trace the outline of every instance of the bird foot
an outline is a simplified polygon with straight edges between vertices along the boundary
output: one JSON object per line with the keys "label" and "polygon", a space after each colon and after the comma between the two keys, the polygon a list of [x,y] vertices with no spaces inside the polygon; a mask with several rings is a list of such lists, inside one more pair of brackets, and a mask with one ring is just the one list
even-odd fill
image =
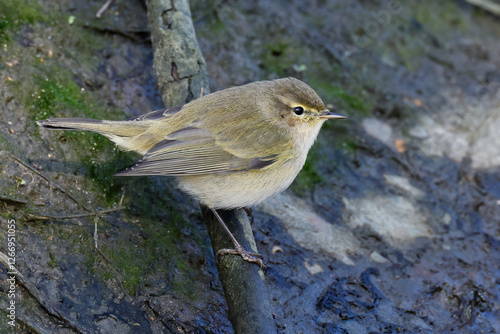
{"label": "bird foot", "polygon": [[217,258],[222,255],[232,254],[235,255],[240,255],[244,261],[255,263],[259,265],[261,269],[265,269],[266,268],[264,264],[262,259],[262,255],[258,254],[259,253],[248,252],[242,248],[240,249],[220,249],[217,253]]}

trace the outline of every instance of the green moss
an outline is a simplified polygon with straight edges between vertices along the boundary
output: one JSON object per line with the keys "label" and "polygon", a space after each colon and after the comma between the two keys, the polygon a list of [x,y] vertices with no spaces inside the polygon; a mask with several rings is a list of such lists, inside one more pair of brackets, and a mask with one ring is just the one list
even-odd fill
{"label": "green moss", "polygon": [[[140,225],[133,225],[129,228],[138,229],[136,235],[142,237],[122,239],[118,237],[111,242],[102,245],[101,249],[106,254],[125,280],[124,285],[129,293],[134,294],[137,286],[145,280],[152,279],[156,277],[168,277],[168,287],[177,293],[184,295],[189,298],[194,298],[192,283],[200,271],[190,266],[179,252],[178,245],[186,236],[181,232],[188,224],[179,213],[173,200],[157,183],[158,179],[151,177],[142,177],[140,178],[128,178],[126,187],[132,191],[127,198],[129,202],[123,204],[127,207],[128,214],[134,217],[140,217]],[[99,269],[104,279],[110,279],[110,270],[103,271]],[[204,242],[194,235],[190,238],[199,244]]]}
{"label": "green moss", "polygon": [[53,259],[51,259],[51,260],[47,262],[47,265],[52,268],[56,268],[57,267],[59,262],[57,260]]}
{"label": "green moss", "polygon": [[[103,251],[109,258],[114,266],[118,269],[125,279],[124,286],[130,294],[134,294],[137,287],[145,278],[144,276],[150,267],[158,263],[152,276],[160,274],[171,278],[169,283],[171,288],[178,293],[183,294],[191,298],[194,297],[191,283],[198,273],[197,270],[185,264],[185,259],[179,257],[177,248],[177,244],[181,239],[180,228],[187,223],[177,214],[173,212],[168,213],[162,212],[163,210],[156,208],[154,215],[165,214],[169,217],[168,221],[160,220],[156,221],[147,218],[141,217],[141,227],[144,234],[148,236],[144,239],[140,238],[133,240],[115,240],[113,243],[103,246]],[[105,278],[110,278],[109,272]]]}
{"label": "green moss", "polygon": [[445,47],[450,36],[458,32],[463,33],[468,30],[466,22],[460,9],[455,1],[423,1],[423,3],[415,4],[410,12],[414,15],[414,20],[402,20],[397,24],[388,27],[393,30],[390,34],[394,37],[388,44],[393,53],[398,57],[400,61],[408,70],[412,71],[416,69],[426,54],[429,46],[437,42]]}
{"label": "green moss", "polygon": [[103,273],[103,278],[106,280],[111,280],[115,278],[115,276],[114,272],[110,271],[108,271]]}
{"label": "green moss", "polygon": [[[12,327],[13,326],[8,325],[8,322],[12,320],[9,318],[9,314],[6,309],[6,308],[2,307],[0,310],[0,316],[3,322],[3,324],[0,328],[0,334],[10,334],[14,333],[20,329],[19,320],[16,320],[16,326]],[[3,298],[4,302],[6,303],[8,302],[6,289],[2,292],[4,297]],[[17,306],[17,302],[16,300],[16,304]]]}
{"label": "green moss", "polygon": [[51,117],[55,114],[60,114],[61,110],[69,108],[72,109],[87,109],[82,97],[82,93],[78,86],[71,80],[64,80],[52,81],[47,77],[43,78],[37,77],[34,84],[38,85],[38,89],[32,94],[33,100],[30,110],[35,121],[45,119]]}
{"label": "green moss", "polygon": [[[108,203],[115,201],[120,194],[117,190],[121,185],[118,178],[113,177],[114,173],[133,163],[133,159],[129,155],[121,151],[108,139],[96,133],[72,131],[63,131],[59,138],[63,138],[70,143],[77,150],[75,155],[80,161],[80,166],[87,171],[99,193],[104,195]],[[55,75],[54,79],[35,77],[35,92],[31,95],[30,112],[34,120],[40,120],[52,117],[61,117],[74,116],[98,119],[104,114],[108,115],[113,113],[99,107],[91,94],[86,91],[82,91],[69,77],[70,73],[62,71]],[[121,112],[114,112],[122,117]]]}
{"label": "green moss", "polygon": [[72,142],[78,149],[79,166],[87,172],[97,193],[103,196],[107,206],[111,206],[115,204],[121,195],[121,189],[123,185],[123,178],[113,175],[117,172],[133,164],[138,159],[134,159],[132,155],[122,151],[118,148],[108,139],[98,134],[89,132],[78,132],[73,131],[64,134],[68,140]]}
{"label": "green moss", "polygon": [[225,28],[226,28],[225,25],[222,20],[217,17],[215,17],[211,19],[209,24],[208,25],[207,29],[210,34],[214,34],[218,36],[224,35],[226,31]]}
{"label": "green moss", "polygon": [[353,140],[348,139],[343,141],[342,142],[341,146],[349,153],[352,154],[356,151],[358,147],[358,143],[357,142]]}
{"label": "green moss", "polygon": [[127,290],[129,294],[134,295],[136,290],[137,286],[141,280],[144,273],[147,267],[140,264],[142,263],[137,263],[137,259],[130,257],[130,255],[138,256],[142,258],[141,254],[132,254],[125,249],[121,250],[123,251],[113,254],[118,256],[112,256],[112,262],[120,271],[124,277],[123,284]]}
{"label": "green moss", "polygon": [[58,266],[59,262],[57,258],[56,258],[50,250],[49,248],[48,250],[48,254],[50,258],[50,259],[47,263],[48,266],[52,268],[56,268]]}
{"label": "green moss", "polygon": [[333,87],[332,85],[330,92],[334,97],[340,99],[344,105],[345,105],[351,110],[360,111],[365,114],[369,113],[368,112],[366,105],[357,97],[353,95],[351,95],[345,92],[342,88],[338,87]]}
{"label": "green moss", "polygon": [[[260,58],[262,65],[268,73],[276,73],[278,76],[283,77],[287,75],[286,71],[293,67],[293,65],[299,58],[300,49],[296,47],[292,47],[288,42],[279,41],[266,44],[264,48],[262,48],[263,52]],[[292,48],[295,52],[291,53]]]}
{"label": "green moss", "polygon": [[402,43],[398,43],[394,45],[394,47],[396,53],[399,57],[404,66],[410,71],[413,71],[420,63],[425,50],[418,48],[414,46]]}
{"label": "green moss", "polygon": [[39,4],[33,1],[23,0],[0,0],[0,42],[9,40],[10,39],[8,31],[10,29],[25,24],[39,22],[48,22],[48,17],[43,12]]}
{"label": "green moss", "polygon": [[[128,197],[131,203],[125,203],[129,209],[129,213],[147,221],[162,221],[164,217],[169,217],[169,222],[170,228],[178,226],[180,227],[184,226],[185,222],[182,216],[174,209],[177,205],[175,201],[167,191],[165,191],[168,186],[168,179],[164,177],[158,176],[156,177],[126,177],[126,182]],[[143,192],[147,192],[148,196],[140,196]]]}
{"label": "green moss", "polygon": [[[26,97],[25,102],[33,120],[41,120],[51,117],[81,117],[97,119],[107,118],[124,119],[125,115],[120,110],[109,108],[103,108],[97,101],[93,93],[82,89],[73,81],[73,74],[68,70],[54,63],[43,65],[36,64],[32,65],[40,67],[33,79],[31,93],[23,93]],[[63,138],[75,148],[75,156],[79,160],[79,164],[89,175],[92,180],[96,190],[101,194],[108,204],[116,201],[120,193],[119,189],[121,186],[120,179],[112,176],[118,171],[133,163],[132,157],[128,154],[121,151],[108,139],[96,133],[72,131],[54,133],[54,138]],[[24,82],[16,82],[11,85],[19,92],[21,97],[24,86]]]}
{"label": "green moss", "polygon": [[66,69],[54,65],[50,65],[39,70],[44,74],[35,75],[34,80],[34,89],[28,99],[29,110],[34,120],[42,120],[51,117],[74,116],[92,118],[99,118],[99,114],[109,114],[109,110],[103,110],[96,102],[91,93],[81,88],[72,80],[73,74]]}
{"label": "green moss", "polygon": [[354,95],[350,94],[346,92],[340,87],[334,86],[327,82],[322,78],[318,77],[312,78],[312,86],[316,89],[320,96],[323,96],[323,99],[333,99],[336,105],[336,109],[340,110],[344,110],[351,114],[355,114],[360,112],[364,115],[368,115],[369,111],[367,106],[365,102],[360,98]]}
{"label": "green moss", "polygon": [[463,17],[462,11],[458,6],[457,2],[449,0],[445,1],[433,1],[427,0],[422,3],[415,3],[413,7],[415,17],[419,22],[423,24],[428,31],[439,36],[458,31],[462,33],[466,32],[468,29],[466,22]]}
{"label": "green moss", "polygon": [[186,297],[190,299],[196,299],[198,292],[193,287],[193,282],[198,279],[199,271],[192,268],[186,265],[185,265],[183,261],[177,261],[177,271],[178,273],[174,279],[172,283],[172,287],[175,292]]}

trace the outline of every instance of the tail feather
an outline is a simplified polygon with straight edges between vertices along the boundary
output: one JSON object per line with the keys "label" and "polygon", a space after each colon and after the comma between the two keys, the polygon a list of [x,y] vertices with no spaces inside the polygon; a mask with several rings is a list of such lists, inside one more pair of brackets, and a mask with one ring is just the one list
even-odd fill
{"label": "tail feather", "polygon": [[142,153],[153,144],[147,143],[143,143],[142,136],[147,130],[149,126],[148,126],[147,122],[133,121],[112,121],[77,118],[63,118],[61,119],[50,119],[38,121],[37,124],[42,127],[50,129],[69,130],[77,130],[92,131],[105,136],[110,139],[125,150],[136,151]]}
{"label": "tail feather", "polygon": [[91,119],[77,118],[64,118],[60,119],[49,119],[37,121],[37,124],[42,127],[53,129],[62,129],[62,130],[66,129],[85,130],[81,127],[86,127],[90,124],[101,124],[104,122],[100,120]]}
{"label": "tail feather", "polygon": [[141,122],[119,121],[107,121],[91,119],[77,118],[63,118],[59,119],[49,119],[36,122],[38,125],[46,128],[68,130],[68,129],[75,130],[84,130],[93,131],[104,135],[109,134],[121,136],[133,136],[143,133],[146,127]]}

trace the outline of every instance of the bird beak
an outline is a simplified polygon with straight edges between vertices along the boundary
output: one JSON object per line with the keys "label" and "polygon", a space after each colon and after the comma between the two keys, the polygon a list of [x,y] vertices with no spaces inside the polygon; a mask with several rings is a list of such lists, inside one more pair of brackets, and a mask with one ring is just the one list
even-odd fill
{"label": "bird beak", "polygon": [[330,110],[325,110],[320,114],[319,118],[324,119],[345,119],[348,117],[329,111]]}

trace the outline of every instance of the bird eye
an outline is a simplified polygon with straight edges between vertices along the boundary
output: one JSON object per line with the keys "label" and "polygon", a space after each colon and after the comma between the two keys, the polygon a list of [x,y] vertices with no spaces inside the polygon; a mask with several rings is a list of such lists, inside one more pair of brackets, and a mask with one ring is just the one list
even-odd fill
{"label": "bird eye", "polygon": [[293,111],[296,115],[302,115],[304,112],[304,108],[300,106],[296,107],[295,108],[294,106]]}

